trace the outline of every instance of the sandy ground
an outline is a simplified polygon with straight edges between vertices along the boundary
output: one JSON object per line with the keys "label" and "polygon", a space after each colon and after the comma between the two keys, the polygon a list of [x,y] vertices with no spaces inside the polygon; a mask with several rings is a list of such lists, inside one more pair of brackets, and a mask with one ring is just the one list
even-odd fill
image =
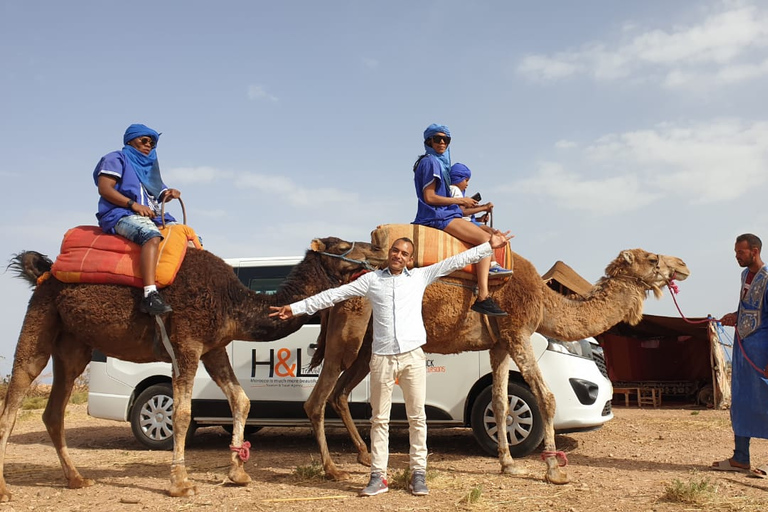
{"label": "sandy ground", "polygon": [[[89,418],[84,405],[70,406],[67,419],[69,451],[84,476],[96,479],[95,486],[77,490],[66,489],[57,458],[40,418],[41,411],[23,411],[8,445],[5,472],[13,501],[0,505],[0,512],[40,510],[63,511],[219,510],[292,511],[504,510],[585,512],[590,511],[680,511],[697,510],[756,511],[768,508],[768,480],[750,478],[744,474],[708,471],[712,461],[729,457],[733,445],[727,412],[685,407],[653,409],[615,407],[615,419],[598,431],[557,436],[558,448],[567,452],[572,483],[559,487],[543,482],[544,466],[536,453],[518,462],[528,473],[522,476],[501,476],[497,460],[482,454],[468,429],[434,429],[430,431],[430,496],[414,497],[397,487],[397,477],[407,466],[407,431],[392,431],[391,492],[371,498],[358,498],[357,492],[367,480],[367,469],[358,464],[344,430],[329,430],[329,444],[337,463],[353,475],[348,482],[329,482],[317,476],[299,476],[301,470],[311,471],[318,458],[314,438],[308,428],[266,428],[249,438],[255,448],[246,468],[254,481],[247,487],[236,487],[226,483],[229,439],[220,428],[201,428],[186,455],[190,477],[198,484],[198,494],[191,498],[171,498],[166,495],[171,453],[144,450],[133,438],[128,424]],[[768,440],[753,441],[753,464],[768,462]]]}

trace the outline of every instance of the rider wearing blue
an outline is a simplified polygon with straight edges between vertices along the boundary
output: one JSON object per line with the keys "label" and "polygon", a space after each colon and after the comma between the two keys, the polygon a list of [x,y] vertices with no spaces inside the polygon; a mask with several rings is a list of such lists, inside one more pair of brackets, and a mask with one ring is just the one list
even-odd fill
{"label": "rider wearing blue", "polygon": [[[451,183],[450,172],[451,167],[449,146],[451,138],[449,129],[445,125],[431,124],[424,132],[424,145],[426,153],[417,160],[414,166],[414,181],[418,202],[417,214],[413,223],[424,225],[443,230],[462,241],[477,246],[489,241],[492,235],[473,223],[464,221],[460,206],[473,207],[478,204],[474,199],[465,197],[452,198],[449,188]],[[474,311],[491,316],[507,316],[489,295],[488,282],[491,265],[491,257],[486,257],[476,263],[478,292],[477,299],[470,308]],[[494,275],[503,275],[498,272]]]}
{"label": "rider wearing blue", "polygon": [[[155,281],[155,269],[157,262],[159,244],[163,237],[157,226],[162,224],[160,205],[162,201],[181,197],[180,191],[165,186],[162,180],[155,150],[160,134],[154,130],[142,124],[131,124],[126,131],[123,138],[124,146],[121,150],[112,152],[101,158],[92,175],[100,196],[96,217],[103,232],[119,234],[141,246],[140,269],[144,283],[144,298],[140,304],[141,311],[154,315],[168,313],[172,311],[157,291]],[[165,213],[165,223],[173,223],[176,219]]]}

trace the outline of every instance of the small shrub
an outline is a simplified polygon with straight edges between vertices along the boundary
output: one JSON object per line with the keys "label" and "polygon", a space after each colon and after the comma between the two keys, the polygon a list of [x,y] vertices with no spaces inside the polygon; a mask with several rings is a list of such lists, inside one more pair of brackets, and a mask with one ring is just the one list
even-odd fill
{"label": "small shrub", "polygon": [[711,483],[707,477],[699,481],[690,481],[687,483],[682,482],[677,478],[670,484],[666,486],[662,499],[671,502],[693,504],[701,504],[709,500],[716,491],[717,487]]}
{"label": "small shrub", "polygon": [[28,396],[22,401],[21,409],[26,410],[43,409],[47,404],[48,398],[44,396]]}
{"label": "small shrub", "polygon": [[[411,474],[410,468],[405,470],[393,472],[388,475],[388,484],[390,488],[407,490],[410,482]],[[426,473],[426,481],[428,482],[434,478],[435,474],[434,472],[428,469]]]}
{"label": "small shrub", "polygon": [[458,502],[462,504],[472,505],[478,503],[482,496],[482,487],[477,486],[472,489],[464,497],[460,498],[462,499]]}
{"label": "small shrub", "polygon": [[313,458],[310,463],[311,464],[297,466],[294,472],[299,478],[307,480],[312,479],[322,479],[324,473],[322,465],[318,461]]}

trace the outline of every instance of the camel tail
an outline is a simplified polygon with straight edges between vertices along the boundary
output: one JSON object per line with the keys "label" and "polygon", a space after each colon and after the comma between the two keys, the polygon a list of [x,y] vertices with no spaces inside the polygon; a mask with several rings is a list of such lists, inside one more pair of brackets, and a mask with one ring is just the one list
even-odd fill
{"label": "camel tail", "polygon": [[26,280],[32,287],[36,286],[38,278],[46,272],[50,271],[53,263],[47,256],[35,251],[23,251],[14,255],[7,266],[6,270],[10,270],[16,274],[16,277]]}

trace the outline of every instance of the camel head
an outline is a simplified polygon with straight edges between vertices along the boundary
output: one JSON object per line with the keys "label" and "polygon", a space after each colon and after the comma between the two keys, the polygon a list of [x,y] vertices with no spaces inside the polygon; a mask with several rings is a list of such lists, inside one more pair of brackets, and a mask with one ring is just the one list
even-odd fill
{"label": "camel head", "polygon": [[656,298],[660,298],[662,294],[662,287],[670,284],[675,280],[683,281],[691,274],[688,268],[681,258],[648,252],[638,248],[622,251],[617,258],[606,267],[606,275],[610,278],[626,278],[638,281],[644,286],[647,292],[653,291]]}
{"label": "camel head", "polygon": [[313,239],[309,249],[322,258],[322,265],[328,273],[342,283],[350,281],[362,272],[376,269],[386,261],[387,251],[373,244],[364,242],[348,242],[335,237]]}

